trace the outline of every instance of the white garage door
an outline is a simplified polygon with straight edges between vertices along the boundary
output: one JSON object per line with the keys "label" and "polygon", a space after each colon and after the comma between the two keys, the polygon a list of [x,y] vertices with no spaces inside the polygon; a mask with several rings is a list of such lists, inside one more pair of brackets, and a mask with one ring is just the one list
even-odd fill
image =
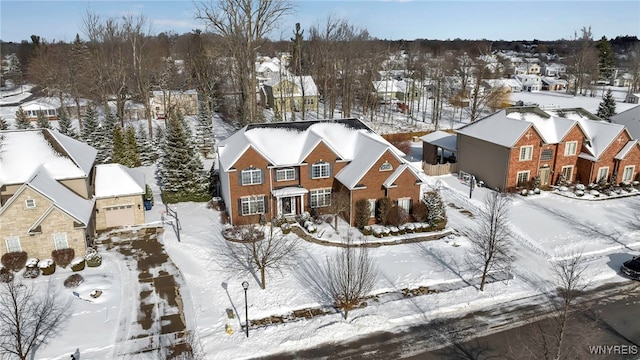
{"label": "white garage door", "polygon": [[135,223],[135,218],[133,205],[119,205],[121,206],[105,207],[104,210],[105,210],[106,226],[108,228],[131,225]]}

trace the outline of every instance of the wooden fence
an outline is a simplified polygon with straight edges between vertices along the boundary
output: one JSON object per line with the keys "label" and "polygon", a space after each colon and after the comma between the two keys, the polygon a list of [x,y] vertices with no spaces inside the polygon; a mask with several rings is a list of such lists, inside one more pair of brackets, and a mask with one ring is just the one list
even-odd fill
{"label": "wooden fence", "polygon": [[449,174],[457,172],[457,163],[452,163],[438,164],[434,165],[423,163],[423,168],[426,175],[437,176]]}

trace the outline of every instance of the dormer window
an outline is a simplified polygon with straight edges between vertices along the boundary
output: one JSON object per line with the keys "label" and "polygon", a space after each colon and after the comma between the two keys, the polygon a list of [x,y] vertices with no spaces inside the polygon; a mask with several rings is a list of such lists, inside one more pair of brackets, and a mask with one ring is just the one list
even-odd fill
{"label": "dormer window", "polygon": [[26,198],[25,203],[26,208],[30,208],[29,209],[37,207],[34,199],[27,199]]}
{"label": "dormer window", "polygon": [[391,164],[387,161],[386,161],[380,166],[379,171],[383,172],[384,171],[389,171],[393,170],[393,165]]}

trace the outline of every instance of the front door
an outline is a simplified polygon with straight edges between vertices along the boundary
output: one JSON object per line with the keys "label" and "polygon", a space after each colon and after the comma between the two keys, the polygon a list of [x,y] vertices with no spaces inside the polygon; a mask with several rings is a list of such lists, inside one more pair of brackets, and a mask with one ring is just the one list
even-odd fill
{"label": "front door", "polygon": [[550,176],[550,168],[546,167],[548,168],[541,168],[539,171],[540,182],[540,186],[543,187],[549,186]]}
{"label": "front door", "polygon": [[295,213],[295,197],[282,197],[281,200],[282,215],[294,215]]}

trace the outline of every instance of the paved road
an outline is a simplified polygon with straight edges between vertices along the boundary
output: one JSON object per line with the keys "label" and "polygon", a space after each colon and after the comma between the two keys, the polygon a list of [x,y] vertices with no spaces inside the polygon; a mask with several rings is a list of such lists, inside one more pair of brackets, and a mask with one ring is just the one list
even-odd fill
{"label": "paved road", "polygon": [[[540,327],[548,329],[549,319],[536,320],[535,314],[543,312],[539,306],[526,305],[527,301],[508,304],[503,304],[493,309],[470,314],[462,318],[448,319],[417,326],[400,333],[382,332],[351,342],[336,344],[329,344],[302,351],[274,355],[267,358],[272,360],[295,359],[370,359],[374,360],[393,359],[437,360],[446,359],[539,359],[540,355],[526,351],[535,348],[536,333]],[[567,342],[571,344],[576,343],[583,351],[588,352],[588,346],[607,345],[624,345],[616,350],[618,354],[586,356],[587,359],[640,359],[640,321],[635,320],[640,314],[640,282],[629,282],[611,285],[593,292],[590,296],[599,298],[585,303],[580,308],[589,310],[578,314],[571,326],[572,330]],[[519,321],[513,319],[529,319],[530,324],[518,327],[513,325]],[[621,351],[633,351],[634,348],[639,353],[634,356],[620,355]],[[465,340],[480,333],[489,333],[490,335]],[[580,334],[576,338],[573,334]]]}

